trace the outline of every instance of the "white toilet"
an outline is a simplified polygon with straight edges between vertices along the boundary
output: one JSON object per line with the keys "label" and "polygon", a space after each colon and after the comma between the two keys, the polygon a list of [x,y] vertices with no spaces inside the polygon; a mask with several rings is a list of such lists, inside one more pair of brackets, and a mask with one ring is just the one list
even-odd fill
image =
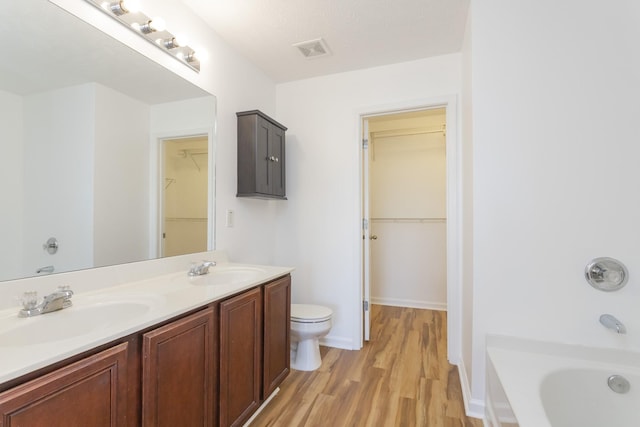
{"label": "white toilet", "polygon": [[302,371],[312,371],[317,369],[321,364],[321,359],[318,339],[328,334],[331,328],[331,322],[332,310],[327,307],[315,305],[301,304],[291,304],[291,368]]}

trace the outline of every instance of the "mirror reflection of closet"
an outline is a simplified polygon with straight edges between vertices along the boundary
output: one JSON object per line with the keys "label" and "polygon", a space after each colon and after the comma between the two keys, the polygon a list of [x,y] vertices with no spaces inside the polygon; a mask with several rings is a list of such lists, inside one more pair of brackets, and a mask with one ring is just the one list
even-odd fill
{"label": "mirror reflection of closet", "polygon": [[161,248],[162,256],[171,256],[207,251],[207,231],[208,219],[207,215],[208,189],[208,140],[207,135],[184,138],[163,140],[163,164],[162,171],[163,177],[162,230]]}

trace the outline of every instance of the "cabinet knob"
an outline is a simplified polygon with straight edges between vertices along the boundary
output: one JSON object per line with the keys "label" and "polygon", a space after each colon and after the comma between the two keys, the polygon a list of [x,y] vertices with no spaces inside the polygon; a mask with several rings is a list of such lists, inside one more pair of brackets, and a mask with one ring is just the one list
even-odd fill
{"label": "cabinet knob", "polygon": [[277,160],[276,159],[275,156],[271,156],[270,155],[269,160],[273,162]]}

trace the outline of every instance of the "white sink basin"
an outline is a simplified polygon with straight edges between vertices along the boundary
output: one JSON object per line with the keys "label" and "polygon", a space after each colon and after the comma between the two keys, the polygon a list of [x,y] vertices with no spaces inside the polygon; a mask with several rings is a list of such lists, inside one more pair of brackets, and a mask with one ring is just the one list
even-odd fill
{"label": "white sink basin", "polygon": [[217,266],[210,268],[208,274],[191,278],[190,283],[197,285],[211,286],[220,285],[236,285],[244,282],[256,280],[257,279],[266,272],[264,269],[255,267]]}
{"label": "white sink basin", "polygon": [[153,300],[139,300],[123,301],[114,300],[101,302],[79,303],[74,302],[74,306],[65,309],[28,318],[15,318],[9,327],[0,332],[0,347],[6,347],[29,346],[65,340],[74,338],[129,321],[144,315],[150,311],[154,302]]}

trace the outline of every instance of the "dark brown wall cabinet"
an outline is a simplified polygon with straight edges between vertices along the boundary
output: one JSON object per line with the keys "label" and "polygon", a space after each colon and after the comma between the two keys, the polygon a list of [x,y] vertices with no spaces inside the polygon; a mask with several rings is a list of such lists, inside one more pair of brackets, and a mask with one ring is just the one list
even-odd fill
{"label": "dark brown wall cabinet", "polygon": [[237,113],[238,128],[237,132],[238,178],[238,186],[237,197],[248,197],[286,199],[285,183],[285,133],[287,128],[258,110]]}

